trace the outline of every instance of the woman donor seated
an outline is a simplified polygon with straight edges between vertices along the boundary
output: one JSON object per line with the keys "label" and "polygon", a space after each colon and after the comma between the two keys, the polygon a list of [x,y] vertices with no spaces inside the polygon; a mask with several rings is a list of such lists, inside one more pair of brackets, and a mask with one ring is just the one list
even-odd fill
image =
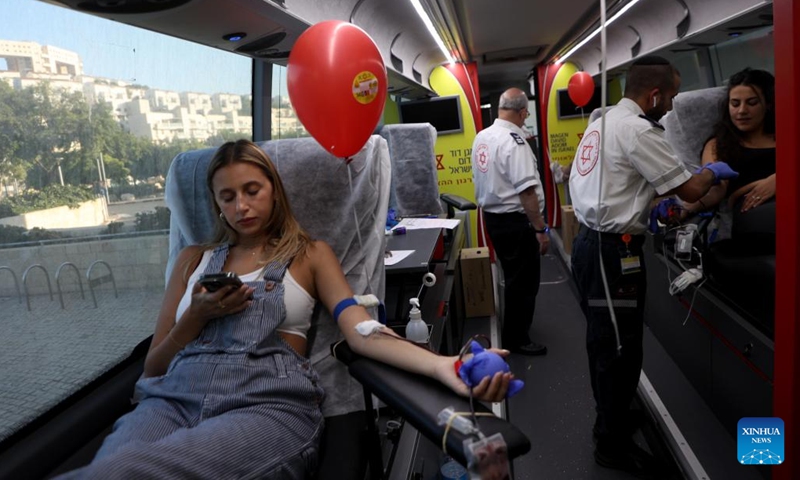
{"label": "woman donor seated", "polygon": [[733,214],[732,238],[742,240],[748,235],[756,235],[767,250],[774,250],[776,175],[774,77],[769,72],[747,68],[732,75],[728,83],[727,98],[721,105],[720,119],[715,126],[714,134],[705,145],[702,154],[702,163],[705,164],[719,160],[727,162],[740,175],[735,179],[722,182],[697,202],[685,206],[689,211],[700,211],[715,208],[726,199]]}
{"label": "woman donor seated", "polygon": [[[241,140],[220,146],[208,167],[207,184],[212,198],[217,230],[213,244],[190,246],[182,251],[170,276],[142,377],[136,385],[137,408],[119,419],[90,465],[66,474],[63,478],[305,478],[313,472],[323,421],[319,406],[324,395],[306,355],[306,335],[315,301],[320,300],[331,313],[341,300],[353,297],[336,256],[326,243],[310,239],[292,215],[280,177],[268,156],[251,141]],[[455,357],[439,356],[386,332],[364,336],[356,331],[356,326],[371,319],[367,310],[359,305],[343,309],[337,322],[353,351],[413,372],[436,378],[459,394],[468,395],[468,389],[454,372]],[[512,375],[499,373],[472,389],[474,397],[496,402],[505,397]],[[227,286],[212,292],[196,282],[202,273],[235,272],[244,283],[240,287]]]}

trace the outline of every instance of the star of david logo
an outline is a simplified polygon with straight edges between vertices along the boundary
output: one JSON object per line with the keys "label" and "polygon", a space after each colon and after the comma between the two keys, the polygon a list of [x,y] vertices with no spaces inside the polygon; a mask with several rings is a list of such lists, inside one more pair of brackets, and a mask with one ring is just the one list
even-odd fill
{"label": "star of david logo", "polygon": [[581,151],[579,157],[581,161],[576,164],[578,172],[582,177],[590,173],[598,162],[600,141],[599,134],[596,130],[590,132],[582,139],[580,147]]}
{"label": "star of david logo", "polygon": [[479,171],[485,173],[488,171],[489,156],[488,153],[489,150],[487,145],[482,144],[477,147],[475,156],[477,159],[477,166]]}
{"label": "star of david logo", "polygon": [[582,149],[581,157],[580,157],[583,162],[584,163],[588,162],[593,160],[592,159],[591,154],[594,147],[594,145],[589,144],[591,145],[584,145]]}

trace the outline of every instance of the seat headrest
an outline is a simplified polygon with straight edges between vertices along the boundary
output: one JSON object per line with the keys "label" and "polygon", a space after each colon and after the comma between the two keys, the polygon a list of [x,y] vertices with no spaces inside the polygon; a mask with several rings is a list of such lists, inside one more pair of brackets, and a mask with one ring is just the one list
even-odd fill
{"label": "seat headrest", "polygon": [[[602,114],[603,110],[602,108],[595,108],[591,113],[589,117],[588,123],[590,124],[596,120],[599,119]],[[604,108],[607,114],[609,110],[615,106],[611,105]]]}
{"label": "seat headrest", "polygon": [[443,212],[438,195],[438,180],[435,153],[436,130],[429,122],[419,124],[390,124],[381,128],[380,135],[387,140],[392,167],[392,180],[390,206],[396,209],[400,216],[419,215],[437,215]]}
{"label": "seat headrest", "polygon": [[682,93],[676,96],[673,101],[673,110],[664,117],[661,122],[665,128],[666,138],[681,161],[691,170],[700,166],[703,146],[712,135],[714,125],[719,119],[720,104],[726,96],[726,87],[716,87]]}

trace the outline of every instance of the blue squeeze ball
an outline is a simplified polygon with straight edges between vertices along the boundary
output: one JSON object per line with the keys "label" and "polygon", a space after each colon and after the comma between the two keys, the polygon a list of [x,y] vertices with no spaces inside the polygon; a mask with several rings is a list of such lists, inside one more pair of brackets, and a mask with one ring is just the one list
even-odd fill
{"label": "blue squeeze ball", "polygon": [[[492,377],[495,373],[500,372],[506,373],[510,371],[510,367],[501,356],[493,352],[486,350],[476,341],[472,341],[470,345],[473,356],[459,368],[458,373],[460,377],[469,387],[473,387],[478,384],[485,377]],[[524,382],[515,378],[510,382],[507,394],[507,399],[519,392],[524,386]]]}

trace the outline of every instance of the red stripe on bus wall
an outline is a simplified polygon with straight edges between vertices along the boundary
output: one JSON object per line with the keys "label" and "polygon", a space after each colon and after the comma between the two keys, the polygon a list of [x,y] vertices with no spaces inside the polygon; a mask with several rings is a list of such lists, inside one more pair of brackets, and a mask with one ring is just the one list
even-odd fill
{"label": "red stripe on bus wall", "polygon": [[[546,205],[545,210],[548,213],[552,211],[552,205],[557,205],[560,203],[558,199],[558,191],[554,187],[551,177],[550,166],[550,159],[548,153],[548,131],[547,127],[548,121],[548,114],[550,94],[554,80],[562,64],[549,64],[537,66],[538,81],[536,98],[540,112],[541,123],[538,127],[539,131],[539,141],[543,147],[543,152],[541,161],[543,163]],[[555,209],[556,214],[556,218],[549,218],[550,225],[555,227],[560,226],[560,208]]]}
{"label": "red stripe on bus wall", "polygon": [[692,317],[700,323],[719,340],[754,372],[765,381],[771,385],[773,385],[773,380],[748,359],[745,355],[708,321],[693,308],[691,307],[690,303],[683,298],[679,298],[679,302],[691,312]]}
{"label": "red stripe on bus wall", "polygon": [[479,89],[477,67],[474,61],[469,63],[457,63],[444,65],[445,68],[452,73],[459,83],[464,93],[470,107],[474,121],[476,133],[483,129],[481,112],[480,107],[480,93]]}
{"label": "red stripe on bus wall", "polygon": [[783,419],[785,426],[785,463],[772,468],[772,480],[787,480],[800,478],[800,382],[800,296],[800,258],[797,253],[800,242],[800,194],[800,169],[798,165],[800,150],[798,135],[800,131],[800,96],[797,91],[800,81],[800,3],[792,0],[773,0],[776,89],[776,138],[777,146],[776,201],[777,233],[775,346],[773,403],[774,415]]}

